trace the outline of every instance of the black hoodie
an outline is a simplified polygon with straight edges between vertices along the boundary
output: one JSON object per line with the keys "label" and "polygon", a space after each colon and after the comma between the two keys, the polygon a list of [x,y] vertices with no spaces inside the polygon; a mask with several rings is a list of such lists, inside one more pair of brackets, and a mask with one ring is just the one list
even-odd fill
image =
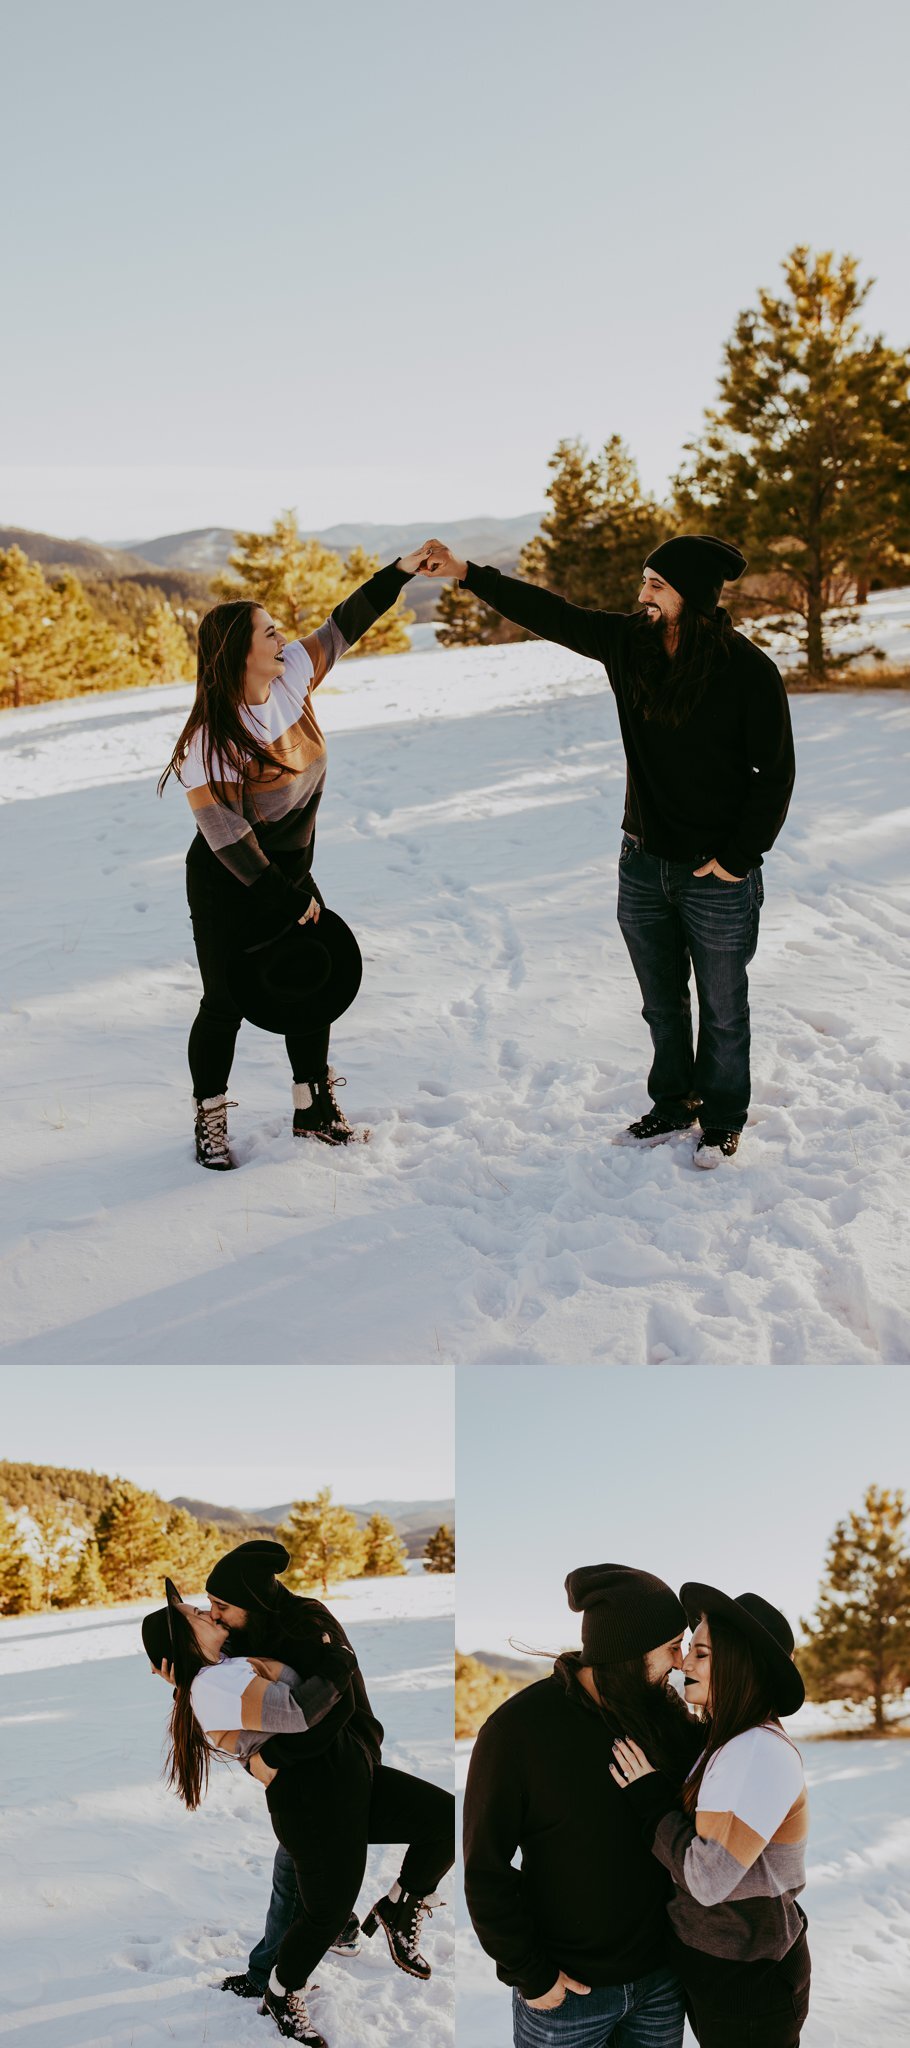
{"label": "black hoodie", "polygon": [[[285,1587],[277,1586],[274,1606],[253,1613],[250,1630],[231,1633],[228,1646],[232,1654],[264,1655],[281,1660],[305,1678],[319,1674],[324,1632],[335,1642],[353,1649],[338,1619],[318,1600],[291,1594]],[[376,1763],[380,1762],[383,1728],[372,1712],[360,1668],[356,1666],[336,1705],[314,1727],[299,1735],[272,1736],[259,1754],[271,1768],[285,1769],[302,1764],[323,1753],[346,1726]]]}
{"label": "black hoodie", "polygon": [[[559,1658],[552,1676],[513,1696],[489,1718],[477,1738],[469,1769],[464,1812],[465,1887],[469,1910],[481,1946],[496,1960],[498,1977],[530,2000],[550,1991],[561,1970],[592,1988],[627,1983],[664,1965],[669,1933],[666,1908],[671,1889],[667,1875],[643,1840],[640,1817],[610,1774],[613,1736],[628,1731],[611,1725],[577,1680],[578,1657]],[[680,1719],[681,1779],[703,1745],[703,1735]],[[521,1870],[512,1866],[517,1849],[521,1850]]]}

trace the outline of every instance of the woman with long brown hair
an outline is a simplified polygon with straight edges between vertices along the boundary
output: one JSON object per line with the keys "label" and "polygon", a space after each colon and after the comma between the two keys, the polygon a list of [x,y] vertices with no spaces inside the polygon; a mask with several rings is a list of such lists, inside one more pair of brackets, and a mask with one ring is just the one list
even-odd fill
{"label": "woman with long brown hair", "polygon": [[234,1166],[227,1137],[227,1088],[238,1030],[244,1016],[284,1036],[293,1074],[293,1133],[337,1145],[361,1136],[345,1119],[333,1091],[340,1081],[328,1064],[330,1026],[355,1000],[363,967],[356,939],[343,920],[327,908],[312,873],[316,818],[326,779],[326,744],[313,707],[313,693],[333,665],[392,605],[426,556],[418,550],[377,573],[336,607],[326,622],[302,640],[288,640],[265,607],[245,598],[218,604],[200,621],[195,701],[158,786],[160,795],[172,773],[186,790],[197,831],[187,857],[187,892],[204,995],[188,1041],[195,1110],[196,1158],[205,1167],[222,1171]]}
{"label": "woman with long brown hair", "polygon": [[805,1688],[793,1661],[794,1638],[783,1614],[751,1592],[733,1599],[712,1587],[688,1582],[680,1596],[694,1634],[684,1664],[686,1700],[704,1722],[705,1744],[679,1795],[633,1738],[616,1739],[612,1775],[636,1804],[654,1855],[668,1870],[675,1888],[668,1909],[672,1930],[672,1962],[685,1988],[690,2024],[702,2048],[797,2048],[809,2005],[810,1968],[805,1916],[797,1901],[804,1884],[808,1807],[802,1759],[780,1722],[802,1704]]}
{"label": "woman with long brown hair", "polygon": [[362,1882],[369,1843],[408,1843],[398,1876],[362,1923],[368,1939],[381,1927],[397,1968],[424,1982],[432,1969],[420,1952],[421,1925],[439,1902],[436,1886],[454,1860],[454,1800],[446,1790],[381,1762],[379,1724],[374,1752],[360,1734],[353,1682],[357,1660],[335,1618],[325,1609],[326,1629],[294,1652],[308,1667],[304,1674],[277,1659],[226,1655],[227,1628],[210,1613],[185,1603],[171,1581],[166,1579],[167,1605],[142,1621],[142,1644],[155,1672],[167,1671],[174,1687],[165,1778],[191,1812],[197,1809],[207,1788],[212,1753],[236,1759],[264,1786],[273,1832],[295,1865],[299,1911],[282,1938],[260,2010],[272,2017],[280,2034],[309,2048],[329,2048],[309,2015],[305,1994],[308,1977],[348,1921]]}

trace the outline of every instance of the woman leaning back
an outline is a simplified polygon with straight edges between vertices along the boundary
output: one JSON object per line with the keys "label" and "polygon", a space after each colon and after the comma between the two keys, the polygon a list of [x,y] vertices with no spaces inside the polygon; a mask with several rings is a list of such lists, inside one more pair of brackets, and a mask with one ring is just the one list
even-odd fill
{"label": "woman leaning back", "polygon": [[[221,1171],[234,1165],[227,1138],[228,1081],[242,1013],[236,969],[297,925],[317,927],[325,906],[312,874],[316,817],[326,778],[326,744],[313,707],[313,692],[331,668],[393,603],[424,560],[425,550],[414,552],[379,571],[337,606],[325,623],[301,640],[288,641],[265,608],[245,598],[218,604],[200,621],[195,702],[159,785],[159,795],[172,772],[186,791],[197,829],[187,857],[187,891],[204,994],[188,1042],[194,1096],[196,1156],[201,1165]],[[330,1024],[353,999],[359,984],[359,953],[345,925],[326,918],[319,942],[323,950],[321,984],[308,1009],[297,1006],[285,1039],[293,1073],[294,1134],[344,1144],[358,1135],[338,1108],[328,1058]]]}
{"label": "woman leaning back", "polygon": [[638,1743],[619,1740],[614,1745],[613,1776],[636,1806],[647,1841],[672,1878],[670,1962],[684,1985],[689,2022],[701,2048],[797,2048],[809,2007],[810,1967],[805,1916],[797,1900],[805,1882],[808,1803],[801,1756],[780,1722],[803,1704],[804,1686],[793,1659],[794,1638],[784,1615],[755,1593],[733,1598],[710,1586],[687,1583],[679,1594],[694,1633],[684,1664],[686,1700],[703,1721],[705,1745],[680,1794],[650,1763]]}

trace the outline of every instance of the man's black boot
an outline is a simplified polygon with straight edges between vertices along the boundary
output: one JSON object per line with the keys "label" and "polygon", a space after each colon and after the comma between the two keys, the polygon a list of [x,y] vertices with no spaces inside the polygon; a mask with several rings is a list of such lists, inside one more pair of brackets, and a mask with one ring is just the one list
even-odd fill
{"label": "man's black boot", "polygon": [[712,1168],[720,1164],[722,1159],[731,1158],[736,1154],[741,1132],[710,1128],[703,1131],[694,1155],[694,1163],[703,1168]]}
{"label": "man's black boot", "polygon": [[221,1984],[222,1991],[229,1991],[242,1998],[262,1997],[264,1988],[261,1982],[257,1983],[247,1971],[226,1977]]}
{"label": "man's black boot", "polygon": [[626,1137],[644,1143],[656,1141],[677,1131],[688,1129],[697,1121],[699,1104],[695,1102],[684,1102],[675,1109],[661,1111],[656,1108],[627,1127]]}

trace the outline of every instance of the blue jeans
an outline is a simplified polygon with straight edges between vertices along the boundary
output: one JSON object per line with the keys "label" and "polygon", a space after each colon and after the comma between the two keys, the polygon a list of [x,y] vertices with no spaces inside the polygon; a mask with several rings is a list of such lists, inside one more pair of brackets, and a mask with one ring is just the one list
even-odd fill
{"label": "blue jeans", "polygon": [[595,1988],[585,1995],[567,1991],[564,2004],[548,2011],[534,2010],[513,1990],[513,2048],[608,2048],[682,2048],[685,2014],[682,1987],[673,1972],[662,1970],[647,1974],[630,1984]]}
{"label": "blue jeans", "polygon": [[[645,852],[634,838],[624,833],[619,862],[618,920],[643,997],[642,1013],[650,1028],[654,1055],[647,1086],[656,1110],[672,1112],[690,1100],[699,1102],[702,1129],[742,1130],[750,1100],[750,1026],[747,967],[756,950],[763,891],[760,869],[754,869],[741,880],[727,883],[713,873],[698,879],[689,863],[665,860]],[[698,1042],[694,1047],[689,977],[693,969],[699,1005]]]}
{"label": "blue jeans", "polygon": [[250,1954],[248,1966],[250,1976],[261,1990],[265,1988],[275,1963],[280,1945],[292,1923],[300,1911],[300,1905],[294,1863],[287,1851],[279,1844],[274,1859],[271,1894],[263,1935]]}

